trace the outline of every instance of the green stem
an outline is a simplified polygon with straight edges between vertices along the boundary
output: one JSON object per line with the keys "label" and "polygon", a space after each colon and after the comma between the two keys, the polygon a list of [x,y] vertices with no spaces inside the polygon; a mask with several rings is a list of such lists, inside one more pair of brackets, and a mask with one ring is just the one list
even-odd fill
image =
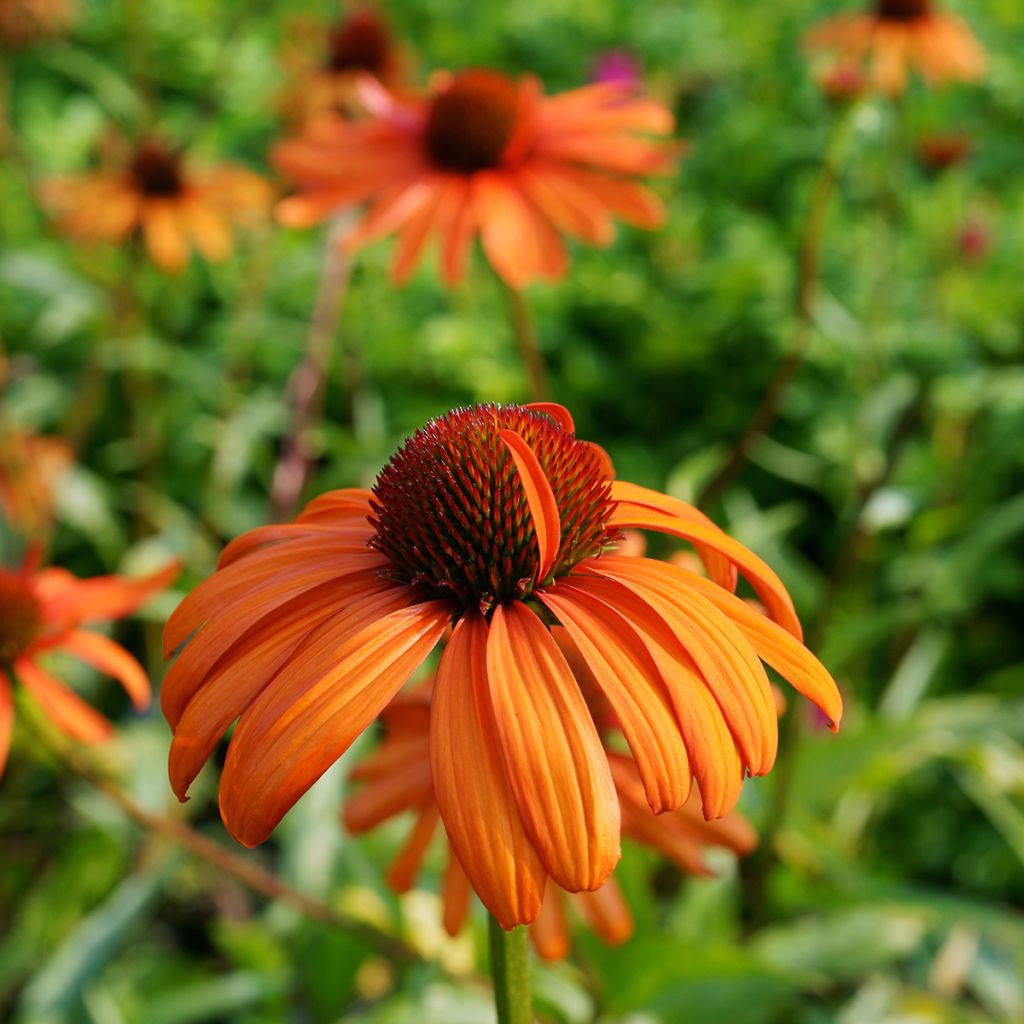
{"label": "green stem", "polygon": [[527,938],[528,934],[526,926],[519,926],[510,931],[505,931],[494,916],[489,916],[489,943],[491,970],[498,1024],[531,1024],[532,1019]]}
{"label": "green stem", "polygon": [[522,292],[501,280],[506,296],[511,324],[529,384],[530,400],[537,402],[548,400],[550,394],[546,370],[542,354],[540,350],[536,331]]}

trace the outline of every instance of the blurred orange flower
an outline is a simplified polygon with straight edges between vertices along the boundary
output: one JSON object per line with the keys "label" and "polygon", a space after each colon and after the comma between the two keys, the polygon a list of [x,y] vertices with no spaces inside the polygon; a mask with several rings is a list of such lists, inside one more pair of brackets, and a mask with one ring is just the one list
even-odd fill
{"label": "blurred orange flower", "polygon": [[[173,614],[164,633],[165,654],[186,644],[163,684],[162,705],[174,732],[170,756],[171,783],[181,799],[229,725],[237,719],[220,784],[220,811],[231,834],[249,846],[265,840],[285,813],[386,706],[455,622],[437,669],[431,716],[431,768],[439,809],[454,851],[480,899],[506,928],[537,919],[548,876],[566,891],[598,890],[619,859],[621,813],[608,761],[580,683],[547,625],[557,618],[584,660],[629,743],[652,812],[672,811],[685,805],[696,777],[706,818],[722,817],[735,806],[745,774],[765,774],[774,762],[779,730],[763,659],[838,722],[843,708],[834,681],[800,641],[801,631],[790,597],[772,569],[689,505],[614,478],[605,452],[577,438],[567,410],[546,405],[467,407],[431,421],[399,448],[370,491],[333,491],[311,502],[294,523],[251,530],[224,549],[218,572],[194,591]],[[659,531],[690,541],[704,560],[710,579],[661,562],[609,551],[623,528]],[[764,615],[733,594],[739,571],[749,581],[768,613]]]}
{"label": "blurred orange flower", "polygon": [[73,0],[0,0],[0,41],[11,46],[23,46],[39,38],[59,33],[70,27],[77,5]]}
{"label": "blurred orange flower", "polygon": [[149,576],[133,581],[114,576],[79,579],[59,567],[34,571],[31,558],[18,571],[0,569],[0,774],[6,762],[13,725],[13,702],[10,681],[12,674],[56,725],[70,737],[84,743],[99,743],[109,738],[113,729],[108,721],[41,666],[41,660],[53,652],[71,656],[120,681],[137,709],[147,707],[150,699],[150,685],[144,670],[130,653],[103,634],[81,628],[88,623],[107,622],[127,616],[176,579],[180,567],[175,562]]}
{"label": "blurred orange flower", "polygon": [[281,98],[282,109],[293,125],[301,129],[311,118],[326,112],[350,115],[356,107],[356,83],[363,74],[369,74],[390,89],[399,85],[403,64],[399,49],[387,20],[369,6],[358,5],[328,26],[306,18],[293,23],[281,57],[289,82]]}
{"label": "blurred orange flower", "polygon": [[272,198],[270,186],[258,176],[243,168],[227,164],[201,170],[188,167],[180,152],[156,140],[142,142],[122,166],[77,176],[53,179],[43,184],[42,200],[56,215],[61,230],[69,236],[86,241],[122,242],[141,232],[153,263],[168,273],[180,271],[188,262],[191,245],[212,263],[229,257],[232,249],[230,222],[267,214]]}
{"label": "blurred orange flower", "polygon": [[[365,785],[345,803],[343,821],[352,834],[361,834],[409,810],[417,817],[408,839],[386,875],[389,883],[396,892],[406,892],[412,887],[439,821],[430,767],[430,684],[398,697],[380,716],[387,733],[379,746],[353,768],[352,779]],[[631,759],[611,752],[608,756],[622,815],[622,833],[660,851],[687,874],[709,875],[703,857],[707,847],[725,847],[742,856],[756,847],[757,836],[749,822],[736,811],[713,823],[704,820],[699,794],[695,790],[682,808],[655,818],[647,802],[642,783]],[[613,876],[598,890],[570,895],[570,901],[586,925],[610,945],[617,945],[632,935],[632,915]],[[538,918],[530,926],[530,936],[539,954],[547,960],[560,960],[568,954],[569,936],[565,911],[566,896],[549,881]],[[452,937],[461,931],[468,910],[470,885],[454,853],[449,847],[443,886],[443,922]]]}
{"label": "blurred orange flower", "polygon": [[905,89],[910,70],[915,69],[927,84],[934,85],[949,81],[973,81],[982,78],[986,64],[984,51],[966,23],[955,15],[941,12],[934,0],[875,0],[871,13],[843,15],[821,23],[808,34],[807,43],[811,49],[834,52],[846,61],[868,60],[870,81],[875,88],[890,94],[899,94]]}
{"label": "blurred orange flower", "polygon": [[37,436],[20,431],[0,432],[0,512],[12,529],[25,536],[38,537],[49,529],[53,516],[53,494],[55,481],[73,464],[73,456],[70,448],[62,439]]}
{"label": "blurred orange flower", "polygon": [[303,137],[279,144],[272,155],[276,166],[295,181],[299,193],[278,204],[279,219],[288,226],[305,227],[320,223],[342,209],[369,201],[370,208],[346,242],[353,249],[390,234],[398,233],[392,271],[396,281],[404,281],[414,269],[429,238],[440,240],[442,278],[450,285],[462,279],[471,242],[479,234],[486,257],[509,285],[519,288],[537,278],[560,279],[566,271],[567,257],[561,234],[575,236],[591,244],[607,245],[614,235],[613,216],[647,229],[660,225],[664,214],[660,201],[634,178],[671,170],[680,144],[652,138],[673,131],[673,117],[660,103],[635,97],[623,83],[600,83],[548,98],[533,76],[516,80],[491,71],[470,70],[438,77],[432,95],[419,99],[399,99],[370,78],[359,81],[359,94],[369,116],[361,122],[325,117],[314,122]]}

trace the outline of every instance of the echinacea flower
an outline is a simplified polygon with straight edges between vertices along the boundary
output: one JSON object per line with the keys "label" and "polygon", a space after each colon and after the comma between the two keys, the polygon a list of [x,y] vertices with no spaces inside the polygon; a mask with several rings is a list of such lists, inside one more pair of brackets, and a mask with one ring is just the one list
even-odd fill
{"label": "echinacea flower", "polygon": [[57,217],[59,228],[70,237],[84,241],[120,243],[140,234],[152,261],[165,272],[179,272],[188,262],[192,245],[211,263],[226,259],[232,251],[231,223],[265,215],[273,198],[268,184],[257,175],[241,167],[226,164],[208,168],[192,168],[178,151],[154,139],[142,142],[122,165],[83,175],[53,179],[43,184],[42,199]]}
{"label": "echinacea flower", "polygon": [[[413,827],[386,877],[395,892],[407,892],[414,883],[440,819],[434,792],[430,763],[430,684],[396,698],[380,716],[387,733],[378,747],[355,766],[350,778],[363,784],[361,790],[346,801],[342,819],[351,833],[362,834],[408,811],[415,816]],[[655,817],[648,805],[642,784],[631,759],[617,753],[607,754],[621,809],[623,834],[657,850],[688,874],[709,875],[703,856],[709,847],[723,847],[741,856],[755,848],[758,836],[750,824],[737,811],[711,822],[705,822],[697,790],[679,810]],[[599,890],[566,895],[549,880],[539,916],[530,926],[530,937],[539,954],[547,960],[562,960],[569,952],[569,934],[566,918],[566,899],[588,927],[609,945],[619,945],[633,933],[632,914],[613,875]],[[452,937],[461,931],[468,912],[470,885],[454,853],[449,847],[442,886],[443,924]]]}
{"label": "echinacea flower", "polygon": [[68,469],[73,461],[73,455],[68,445],[62,439],[34,435],[20,430],[0,431],[0,513],[13,530],[27,537],[38,537],[47,531],[53,519],[54,486],[59,477]]}
{"label": "echinacea flower", "polygon": [[918,162],[927,170],[935,173],[940,173],[966,162],[971,155],[973,147],[972,139],[967,135],[955,133],[944,133],[925,136],[918,140],[917,151]]}
{"label": "echinacea flower", "polygon": [[277,168],[295,181],[299,193],[279,203],[278,218],[289,226],[306,227],[321,223],[344,209],[368,202],[369,208],[346,241],[351,250],[390,234],[398,234],[392,269],[395,280],[404,281],[416,266],[429,239],[439,240],[442,279],[450,285],[462,280],[471,243],[478,234],[488,261],[507,283],[517,289],[538,278],[561,279],[568,263],[562,234],[596,245],[609,245],[614,233],[613,217],[649,229],[663,221],[662,203],[635,178],[670,170],[680,146],[654,137],[672,132],[673,117],[660,103],[631,96],[629,88],[617,83],[599,84],[548,97],[533,76],[516,79],[488,70],[469,70],[436,78],[434,92],[420,99],[396,97],[370,78],[360,81],[359,94],[368,116],[358,121],[325,117],[314,122],[302,137],[279,144],[272,155]]}
{"label": "echinacea flower", "polygon": [[76,741],[93,744],[105,741],[113,733],[111,724],[45,667],[46,659],[53,654],[70,656],[121,682],[136,709],[148,707],[151,689],[144,669],[129,652],[105,635],[82,627],[125,617],[169,585],[180,571],[176,562],[153,574],[136,580],[110,576],[81,579],[58,567],[34,570],[31,557],[17,570],[0,569],[0,774],[5,766],[13,727],[12,679],[21,684],[57,727]]}
{"label": "echinacea flower", "polygon": [[0,0],[0,42],[13,47],[26,45],[42,37],[58,34],[70,26],[76,5],[70,0]]}
{"label": "echinacea flower", "polygon": [[[578,649],[622,728],[654,814],[683,807],[697,779],[706,818],[722,817],[734,807],[745,775],[770,771],[776,752],[778,722],[762,658],[838,722],[842,711],[836,684],[800,641],[800,625],[786,590],[771,568],[688,504],[614,478],[611,461],[601,449],[577,438],[567,410],[544,405],[468,407],[437,418],[411,436],[382,470],[372,491],[340,490],[311,501],[294,523],[257,528],[227,545],[217,572],[183,601],[164,630],[165,654],[185,645],[163,686],[162,705],[174,732],[170,755],[171,784],[181,799],[224,733],[237,718],[220,783],[220,811],[231,834],[248,846],[264,841],[288,810],[386,706],[452,626],[438,665],[431,712],[431,768],[439,810],[456,856],[483,902],[506,929],[538,917],[548,876],[565,891],[592,891],[604,884],[619,859],[621,813],[608,760],[580,685],[548,626],[558,621]],[[615,554],[614,543],[624,528],[659,531],[691,541],[709,569],[709,580],[659,561]],[[732,593],[739,573],[749,581],[768,613],[762,615]]]}
{"label": "echinacea flower", "polygon": [[358,78],[367,73],[390,89],[396,87],[401,77],[402,59],[390,26],[385,18],[370,6],[359,5],[327,26],[312,19],[296,20],[292,25],[281,57],[290,81],[282,98],[282,108],[292,123],[300,127],[316,115],[331,112],[347,115],[355,108],[355,89]]}
{"label": "echinacea flower", "polygon": [[810,49],[830,51],[845,61],[868,60],[870,81],[874,87],[887,94],[899,94],[905,89],[910,70],[914,69],[929,86],[951,81],[976,82],[984,73],[986,64],[984,52],[968,25],[955,15],[940,11],[936,0],[876,0],[870,13],[841,15],[819,24],[807,36]]}

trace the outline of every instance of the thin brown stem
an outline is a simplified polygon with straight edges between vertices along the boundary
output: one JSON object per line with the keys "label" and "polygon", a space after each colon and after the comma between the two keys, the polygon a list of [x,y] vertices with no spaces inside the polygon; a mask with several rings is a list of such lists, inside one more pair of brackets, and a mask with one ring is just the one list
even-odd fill
{"label": "thin brown stem", "polygon": [[352,259],[342,245],[354,222],[348,213],[335,218],[328,233],[320,282],[304,355],[289,381],[292,409],[291,425],[276,466],[271,487],[271,516],[275,521],[285,518],[294,510],[307,480],[315,455],[309,432],[322,414],[335,336],[352,272]]}
{"label": "thin brown stem", "polygon": [[296,889],[269,872],[204,835],[182,821],[153,813],[140,806],[116,783],[98,770],[70,748],[63,748],[59,754],[74,774],[102,793],[145,832],[157,835],[179,846],[223,874],[229,875],[248,888],[272,900],[287,904],[311,919],[345,932],[367,943],[397,963],[408,964],[420,959],[416,951],[401,940],[368,923],[351,917]]}
{"label": "thin brown stem", "polygon": [[797,279],[794,297],[794,325],[790,346],[769,383],[757,408],[731,449],[724,463],[705,485],[698,497],[697,504],[702,508],[709,506],[726,490],[742,469],[751,454],[775,421],[785,395],[800,370],[813,330],[813,308],[820,277],[822,251],[829,210],[848,141],[850,113],[837,121],[820,166],[800,235],[797,256]]}
{"label": "thin brown stem", "polygon": [[547,401],[550,396],[547,374],[536,331],[522,291],[509,285],[502,280],[502,286],[505,292],[511,324],[528,381],[531,401]]}

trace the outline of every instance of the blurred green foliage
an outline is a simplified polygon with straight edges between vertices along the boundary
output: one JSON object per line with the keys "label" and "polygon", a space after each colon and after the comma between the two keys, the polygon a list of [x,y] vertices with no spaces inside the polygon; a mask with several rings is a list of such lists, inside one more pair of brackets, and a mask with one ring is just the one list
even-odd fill
{"label": "blurred green foliage", "polygon": [[[581,932],[571,962],[535,972],[536,1004],[544,1020],[761,1024],[1024,1021],[1024,664],[1024,288],[1024,8],[1015,0],[960,5],[992,58],[985,85],[859,106],[828,222],[811,346],[772,431],[711,513],[779,570],[849,704],[836,738],[796,706],[785,818],[778,818],[780,773],[748,784],[743,801],[770,851],[709,881],[678,880],[648,851],[629,849],[619,873],[637,920],[637,936],[618,951]],[[234,259],[167,279],[145,263],[134,270],[147,316],[125,337],[112,296],[135,258],[131,250],[77,248],[56,236],[33,197],[45,175],[85,168],[113,129],[131,136],[155,129],[205,159],[229,158],[266,172],[268,148],[280,134],[278,53],[296,2],[90,0],[70,36],[1,55],[13,144],[0,167],[0,333],[13,365],[4,414],[39,433],[60,434],[81,410],[83,379],[102,370],[98,412],[76,467],[61,489],[53,560],[82,574],[134,569],[174,552],[187,562],[182,591],[208,572],[223,541],[265,520],[270,479],[287,418],[285,383],[302,350],[323,253],[323,236],[268,227],[241,236]],[[691,149],[677,178],[659,184],[671,214],[661,233],[623,232],[606,252],[575,247],[567,281],[528,292],[557,398],[572,409],[581,434],[608,447],[621,476],[692,499],[742,431],[794,335],[795,251],[811,188],[835,122],[799,52],[802,32],[836,7],[818,0],[756,5],[743,0],[476,3],[391,0],[386,9],[417,60],[417,73],[476,64],[539,73],[552,91],[585,82],[599,52],[625,48],[642,63],[650,89],[673,105]],[[233,881],[141,834],[104,801],[65,773],[20,726],[0,794],[0,1016],[19,1022],[473,1022],[490,1019],[482,914],[460,941],[441,938],[436,897],[420,890],[399,901],[384,887],[380,869],[401,841],[401,828],[349,840],[336,820],[345,770],[332,771],[254,856],[303,890],[409,936],[428,953],[420,966],[398,970],[360,941],[255,898]],[[361,256],[345,313],[310,492],[368,483],[400,439],[430,416],[467,401],[523,399],[526,387],[496,282],[478,257],[465,285],[447,294],[427,266],[399,293],[387,280],[388,242]],[[176,813],[164,776],[168,731],[157,710],[135,718],[111,683],[84,676],[77,682],[121,727],[110,757],[144,807]],[[939,132],[966,132],[973,150],[965,165],[934,173],[914,160],[918,139]],[[155,639],[174,594],[118,634],[160,675]],[[158,453],[156,472],[142,472],[125,382],[147,381],[145,428]],[[224,841],[208,770],[186,811],[195,826]],[[11,536],[0,537],[8,564],[18,552]],[[334,14],[330,1],[301,9]]]}

